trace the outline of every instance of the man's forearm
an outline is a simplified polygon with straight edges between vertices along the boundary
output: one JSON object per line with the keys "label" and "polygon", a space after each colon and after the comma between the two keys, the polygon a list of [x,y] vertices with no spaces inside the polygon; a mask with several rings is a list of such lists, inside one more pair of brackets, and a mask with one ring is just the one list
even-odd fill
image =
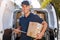
{"label": "man's forearm", "polygon": [[47,24],[44,20],[44,22],[42,22],[43,28],[41,32],[41,33],[45,33],[45,32],[47,28]]}

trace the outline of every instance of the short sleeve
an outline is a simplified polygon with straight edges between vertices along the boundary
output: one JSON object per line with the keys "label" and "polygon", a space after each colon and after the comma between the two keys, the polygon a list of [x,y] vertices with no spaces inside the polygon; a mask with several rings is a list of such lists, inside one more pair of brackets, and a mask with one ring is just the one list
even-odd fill
{"label": "short sleeve", "polygon": [[40,17],[39,23],[43,23],[41,22],[45,21],[41,18]]}
{"label": "short sleeve", "polygon": [[40,23],[42,23],[44,20],[37,15],[36,18],[36,20]]}

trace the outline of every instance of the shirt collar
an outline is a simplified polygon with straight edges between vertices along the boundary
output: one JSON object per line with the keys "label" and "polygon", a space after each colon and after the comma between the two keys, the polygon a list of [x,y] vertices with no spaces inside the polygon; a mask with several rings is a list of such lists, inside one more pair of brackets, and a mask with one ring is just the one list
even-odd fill
{"label": "shirt collar", "polygon": [[31,12],[28,17],[23,16],[25,17],[23,18],[29,18],[32,14]]}

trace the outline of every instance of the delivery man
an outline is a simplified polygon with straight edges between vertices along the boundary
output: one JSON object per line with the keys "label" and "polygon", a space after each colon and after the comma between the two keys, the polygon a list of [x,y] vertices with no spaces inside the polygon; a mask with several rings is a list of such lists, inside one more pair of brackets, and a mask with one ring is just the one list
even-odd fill
{"label": "delivery man", "polygon": [[[36,39],[41,39],[43,36],[47,28],[47,23],[43,20],[37,15],[34,14],[30,12],[30,5],[28,1],[24,1],[21,3],[22,9],[23,13],[24,11],[24,16],[22,16],[19,20],[19,25],[22,29],[22,31],[27,32],[28,26],[30,21],[31,22],[38,22],[42,24],[43,25],[43,29],[42,29],[41,33],[38,33]],[[27,36],[25,33],[21,33],[21,35],[20,40],[33,40],[33,38]],[[19,33],[20,29],[19,31],[19,27],[13,31],[15,31],[15,33]]]}

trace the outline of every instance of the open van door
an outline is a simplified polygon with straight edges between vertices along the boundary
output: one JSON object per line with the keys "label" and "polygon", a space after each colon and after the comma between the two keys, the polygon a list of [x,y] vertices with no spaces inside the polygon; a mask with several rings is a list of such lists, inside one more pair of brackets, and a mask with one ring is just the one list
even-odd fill
{"label": "open van door", "polygon": [[[9,27],[12,27],[13,26],[13,21],[12,21],[13,20],[14,3],[11,0],[3,0],[2,1],[0,0],[0,40],[3,40],[3,34],[4,34],[4,31],[6,27],[10,28]],[[8,25],[11,25],[8,27]],[[10,19],[7,19],[10,18]],[[10,19],[11,19],[11,20]],[[10,22],[9,22],[10,21]],[[7,34],[7,33],[6,33]],[[9,40],[9,39],[8,40]]]}
{"label": "open van door", "polygon": [[3,14],[5,6],[4,4],[3,6],[4,2],[3,0],[0,0],[0,40],[4,40],[2,39],[3,37],[3,23],[2,22]]}
{"label": "open van door", "polygon": [[[58,29],[59,31],[58,24],[57,17],[55,9],[53,5],[51,4],[49,4],[46,9],[47,9],[48,13],[48,22],[49,26],[48,24],[50,30],[48,31],[52,31],[50,33],[50,39],[55,38],[54,39],[54,40],[58,40]],[[52,36],[51,34],[52,32]],[[51,38],[51,37],[52,37],[53,38]]]}

